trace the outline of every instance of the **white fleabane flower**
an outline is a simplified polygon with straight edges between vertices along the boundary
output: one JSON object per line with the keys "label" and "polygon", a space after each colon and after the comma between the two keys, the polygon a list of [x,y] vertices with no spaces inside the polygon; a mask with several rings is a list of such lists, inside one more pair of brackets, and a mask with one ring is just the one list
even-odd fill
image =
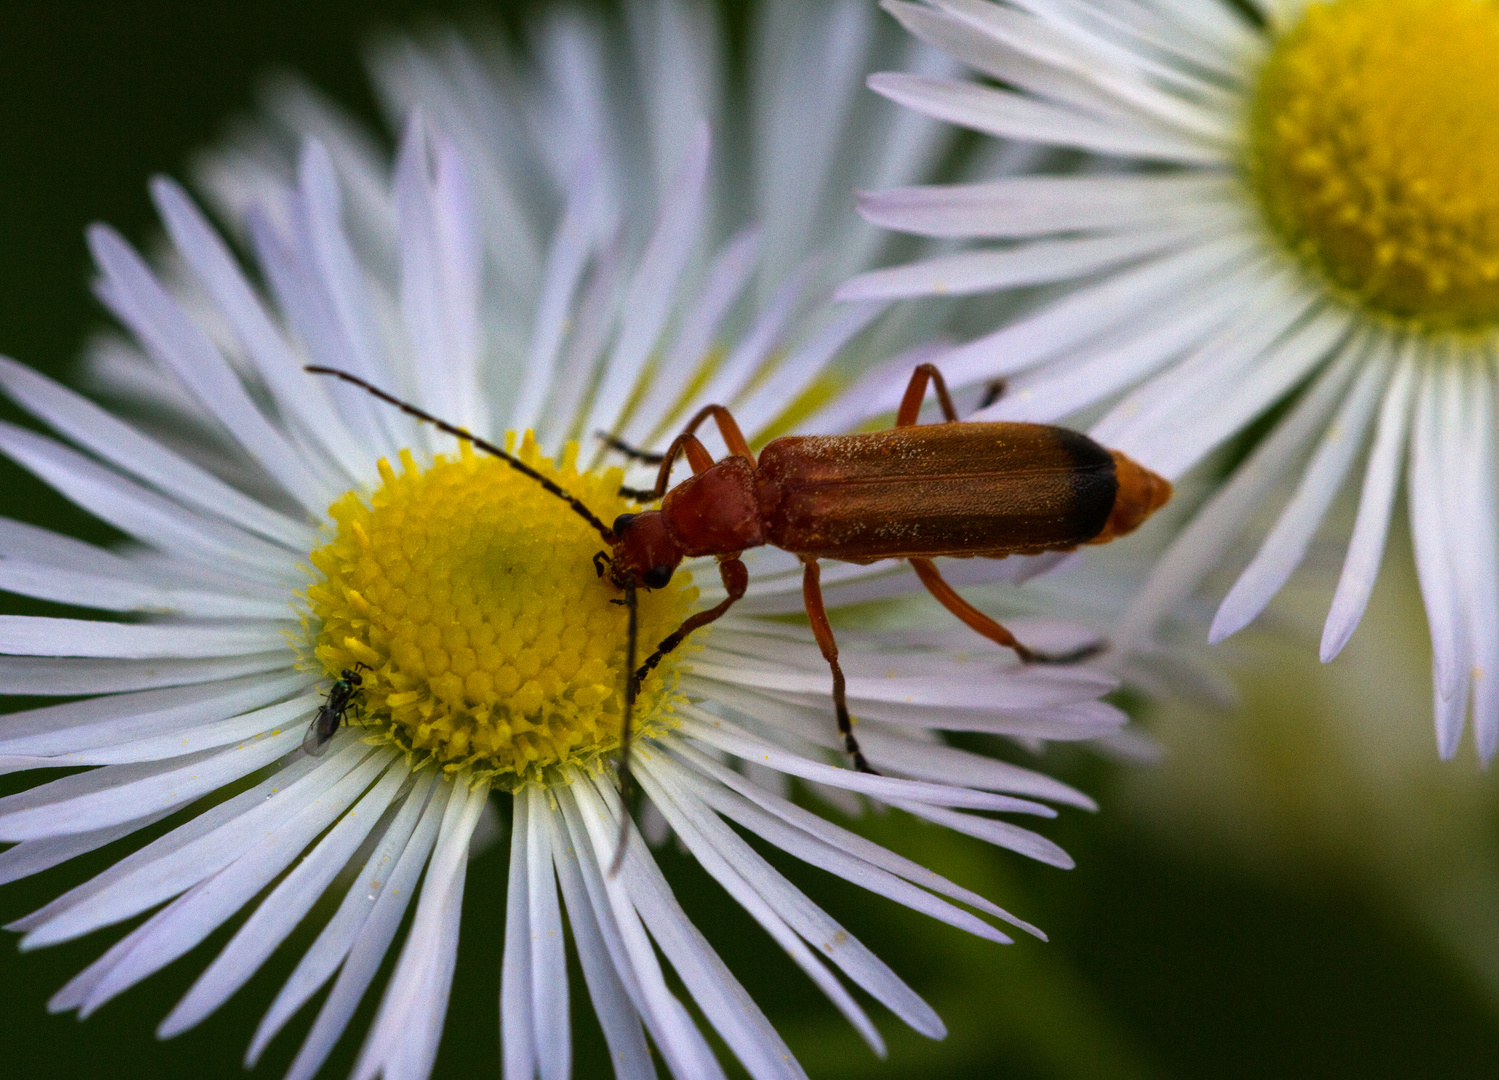
{"label": "white fleabane flower", "polygon": [[[85,1016],[195,947],[261,897],[158,1030],[164,1038],[193,1026],[234,995],[347,872],[336,908],[267,1011],[245,1059],[252,1065],[289,1019],[331,983],[289,1075],[314,1075],[362,1002],[409,912],[410,925],[357,1062],[356,1076],[425,1077],[437,1052],[454,967],[469,845],[496,792],[512,810],[501,1012],[506,1077],[560,1080],[572,1064],[563,910],[618,1076],[655,1076],[652,1047],[675,1077],[723,1076],[707,1040],[669,984],[664,959],[696,1008],[753,1077],[801,1077],[789,1050],[684,912],[638,837],[611,876],[623,808],[611,773],[622,721],[627,613],[593,562],[600,535],[538,482],[350,387],[306,374],[307,362],[352,371],[511,450],[606,521],[632,508],[593,431],[659,447],[687,411],[708,400],[728,401],[751,437],[861,411],[836,375],[859,365],[850,343],[901,339],[875,303],[853,310],[828,302],[829,267],[877,233],[827,224],[826,208],[858,178],[916,180],[935,127],[856,95],[868,50],[881,40],[860,6],[772,12],[759,56],[760,77],[797,76],[749,112],[766,145],[755,154],[716,152],[698,115],[725,118],[717,34],[670,5],[638,7],[637,59],[621,58],[591,22],[564,22],[537,39],[538,67],[450,43],[436,52],[403,45],[381,76],[408,119],[393,167],[362,147],[358,133],[304,94],[283,98],[282,126],[207,169],[227,217],[254,256],[246,269],[187,194],[167,178],[150,187],[171,244],[161,272],[106,226],[89,231],[101,298],[131,336],[97,348],[91,373],[111,391],[151,405],[155,435],[13,361],[0,360],[0,387],[61,438],[0,424],[0,450],[130,539],[110,550],[0,518],[0,588],[126,617],[116,621],[0,615],[0,692],[83,699],[8,715],[0,735],[0,770],[93,767],[0,800],[0,881],[35,874],[168,818],[168,832],[15,924],[26,948],[61,942],[153,912],[51,999]],[[840,974],[923,1034],[941,1037],[941,1020],[902,980],[770,865],[743,834],[983,938],[1010,940],[981,914],[1038,932],[985,899],[792,803],[782,789],[795,777],[831,801],[882,803],[1057,866],[1071,864],[1056,844],[991,812],[1053,817],[1049,803],[1089,807],[1087,796],[1035,772],[943,744],[941,729],[1033,739],[1083,739],[1114,731],[1123,715],[1097,699],[1112,683],[1087,669],[1023,668],[977,639],[962,652],[839,629],[850,699],[875,776],[845,768],[831,711],[829,672],[808,631],[763,615],[791,610],[802,581],[789,555],[752,551],[746,601],[655,668],[635,701],[635,770],[648,807],[880,1052],[882,1039]],[[640,641],[659,642],[693,609],[723,596],[710,561],[639,598]],[[828,573],[831,604],[893,590],[883,569]],[[844,112],[802,143],[834,93]],[[325,743],[308,727],[342,698]]]}
{"label": "white fleabane flower", "polygon": [[1489,761],[1499,743],[1499,554],[1495,502],[1495,350],[1499,327],[1499,10],[1471,0],[1337,0],[1329,3],[1123,0],[938,0],[885,5],[910,30],[1003,85],[885,73],[870,80],[873,89],[924,114],[1038,147],[1035,170],[971,185],[894,188],[867,195],[862,210],[873,221],[924,236],[996,239],[1002,244],[865,274],[842,291],[852,299],[1049,286],[1027,313],[941,358],[949,380],[964,384],[1008,377],[1009,393],[980,417],[1052,421],[1080,414],[1093,422],[1091,434],[1174,480],[1285,401],[1289,407],[1165,555],[1117,628],[1121,643],[1145,648],[1155,624],[1242,536],[1269,502],[1281,512],[1217,612],[1209,636],[1218,641],[1250,622],[1297,567],[1339,489],[1361,485],[1360,504],[1320,647],[1324,662],[1337,655],[1359,622],[1374,585],[1402,475],[1433,646],[1437,743],[1444,758],[1455,753],[1471,706],[1479,755]]}

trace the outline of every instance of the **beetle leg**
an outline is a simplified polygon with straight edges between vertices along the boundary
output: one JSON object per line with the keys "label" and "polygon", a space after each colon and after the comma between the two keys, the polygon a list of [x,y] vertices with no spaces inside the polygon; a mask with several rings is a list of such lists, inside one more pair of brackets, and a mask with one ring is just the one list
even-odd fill
{"label": "beetle leg", "polygon": [[1009,630],[968,603],[943,579],[932,560],[923,558],[909,558],[909,562],[928,591],[945,607],[973,630],[997,644],[1014,650],[1022,662],[1034,662],[1037,658],[1031,650],[1019,642]]}
{"label": "beetle leg", "polygon": [[607,446],[634,460],[650,465],[660,465],[665,455],[643,451],[628,444],[614,436],[600,430],[595,433],[596,437]]}
{"label": "beetle leg", "polygon": [[713,466],[713,459],[701,442],[688,430],[677,436],[662,459],[654,491],[644,492],[622,487],[621,494],[630,497],[635,497],[640,501],[651,501],[661,499],[666,493],[672,468],[678,456],[685,453],[695,476]]}
{"label": "beetle leg", "polygon": [[831,669],[833,680],[833,696],[838,728],[844,740],[845,749],[859,772],[877,774],[865,758],[853,733],[852,720],[847,707],[845,678],[838,662],[838,649],[825,609],[820,588],[820,572],[817,560],[808,558],[804,560],[803,590],[805,607],[820,650]]}
{"label": "beetle leg", "polygon": [[755,465],[755,458],[744,435],[729,410],[723,406],[714,404],[703,407],[688,423],[681,432],[685,436],[693,435],[700,425],[711,417],[715,422],[730,454],[746,458],[751,464]]}
{"label": "beetle leg", "polygon": [[635,673],[635,683],[636,691],[643,680],[660,662],[665,656],[681,644],[694,631],[717,620],[736,602],[744,596],[748,586],[748,573],[742,562],[736,557],[722,557],[719,562],[720,575],[727,594],[726,598],[713,608],[696,613],[684,621],[679,628],[663,640]]}
{"label": "beetle leg", "polygon": [[1019,642],[1009,630],[968,603],[943,578],[931,559],[911,557],[908,561],[928,591],[953,614],[976,632],[1001,646],[1012,649],[1024,663],[1072,664],[1103,651],[1104,645],[1100,640],[1066,654],[1048,654],[1036,652]]}
{"label": "beetle leg", "polygon": [[598,437],[612,448],[644,462],[661,464],[653,494],[636,489],[622,488],[621,494],[644,502],[662,498],[667,490],[671,470],[678,456],[685,452],[695,475],[713,465],[713,459],[695,435],[696,430],[709,418],[714,420],[731,455],[744,457],[754,466],[755,458],[740,428],[727,408],[719,405],[707,405],[696,413],[662,456],[642,452],[603,432],[598,432]]}
{"label": "beetle leg", "polygon": [[928,381],[932,382],[946,422],[956,422],[958,417],[943,377],[935,365],[925,362],[917,366],[901,402],[894,427],[916,426]]}

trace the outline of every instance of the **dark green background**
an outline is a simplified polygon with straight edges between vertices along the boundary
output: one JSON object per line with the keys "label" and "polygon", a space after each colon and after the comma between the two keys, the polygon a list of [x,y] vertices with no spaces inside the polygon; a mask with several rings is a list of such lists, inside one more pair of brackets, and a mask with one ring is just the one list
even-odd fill
{"label": "dark green background", "polygon": [[[1052,942],[993,947],[809,873],[796,878],[935,1003],[952,1028],[944,1044],[909,1037],[889,1016],[875,1015],[893,1045],[889,1061],[878,1064],[770,941],[692,865],[668,852],[662,859],[686,903],[815,1076],[926,1077],[1472,1077],[1492,1075],[1499,1052],[1499,1025],[1486,1001],[1365,883],[1331,869],[1276,886],[1240,875],[1220,862],[1161,851],[1109,805],[1119,777],[1092,758],[1066,751],[1043,763],[1100,797],[1103,814],[1068,812],[1047,831],[1078,858],[1071,873],[1031,866],[975,843],[899,819],[873,823],[870,832],[988,894],[1051,932]],[[256,79],[273,66],[295,68],[360,113],[373,112],[357,50],[370,31],[476,14],[470,4],[375,2],[221,4],[12,3],[0,7],[0,351],[65,377],[82,341],[104,318],[89,294],[83,227],[107,219],[136,241],[149,241],[155,227],[144,185],[152,171],[180,172],[189,152],[213,140],[230,117],[251,108]],[[46,998],[118,935],[109,930],[79,942],[21,957],[8,937],[0,950],[0,1073],[7,1077],[141,1076],[199,1078],[239,1075],[239,1054],[292,960],[283,953],[226,1008],[191,1033],[160,1045],[150,1032],[227,936],[227,932],[83,1023],[44,1012]],[[505,851],[503,843],[471,866],[456,986],[436,1076],[498,1076],[497,977],[503,918]],[[7,465],[0,469],[6,513],[102,539],[102,530]],[[0,890],[0,916],[14,919],[107,863],[113,851]],[[583,1004],[578,1009],[579,1077],[608,1075],[596,1030]],[[308,1022],[306,1016],[269,1051],[256,1076],[280,1076]],[[354,1049],[345,1045],[327,1075],[346,1072]],[[0,597],[4,611],[39,611],[43,608]],[[525,6],[483,13],[512,23]]]}

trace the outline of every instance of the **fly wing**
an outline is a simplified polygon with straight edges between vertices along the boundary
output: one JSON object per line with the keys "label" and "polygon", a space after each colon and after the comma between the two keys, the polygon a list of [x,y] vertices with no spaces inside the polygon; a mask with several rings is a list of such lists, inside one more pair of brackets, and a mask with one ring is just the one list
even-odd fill
{"label": "fly wing", "polygon": [[338,713],[325,704],[319,708],[304,737],[302,748],[309,756],[319,757],[326,751],[328,744],[337,730],[340,718]]}

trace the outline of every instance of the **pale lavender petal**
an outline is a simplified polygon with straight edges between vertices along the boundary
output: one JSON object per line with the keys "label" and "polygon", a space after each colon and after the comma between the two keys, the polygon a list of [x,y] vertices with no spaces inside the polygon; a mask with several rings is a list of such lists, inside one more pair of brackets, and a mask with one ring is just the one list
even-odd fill
{"label": "pale lavender petal", "polygon": [[[1417,383],[1412,342],[1397,353],[1397,365],[1381,405],[1374,443],[1369,455],[1358,512],[1344,564],[1323,631],[1320,654],[1323,663],[1331,661],[1344,647],[1362,618],[1376,579],[1383,554],[1400,473],[1404,461],[1412,401]],[[1394,353],[1397,347],[1381,338],[1377,346]]]}
{"label": "pale lavender petal", "polygon": [[1384,357],[1365,357],[1363,368],[1303,474],[1302,482],[1251,562],[1220,605],[1209,632],[1209,643],[1216,643],[1252,621],[1290,577],[1305,556],[1314,535],[1362,445],[1375,407],[1385,387],[1390,366]]}

